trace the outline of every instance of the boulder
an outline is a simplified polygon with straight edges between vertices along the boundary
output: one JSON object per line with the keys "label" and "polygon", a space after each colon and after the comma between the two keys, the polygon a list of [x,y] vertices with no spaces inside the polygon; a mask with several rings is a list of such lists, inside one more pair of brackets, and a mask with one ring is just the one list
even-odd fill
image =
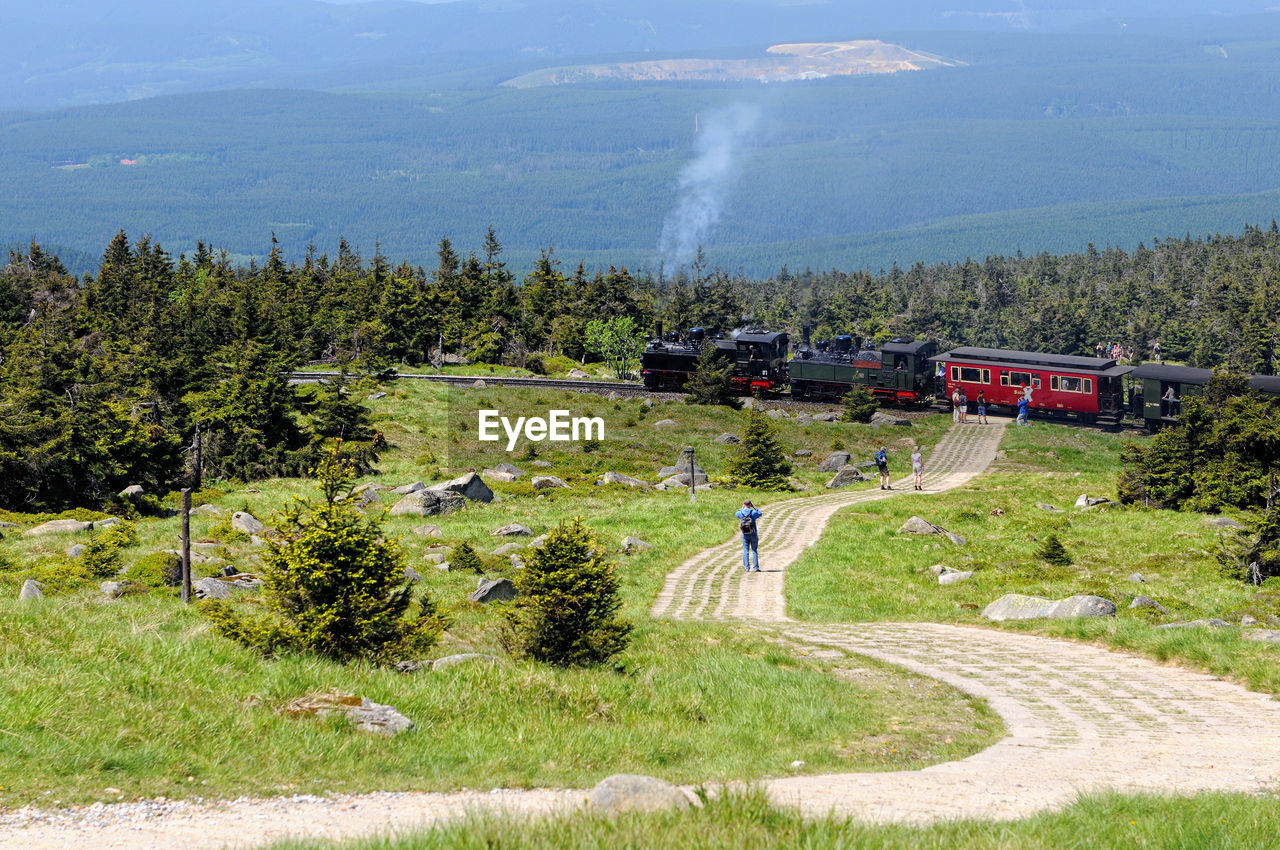
{"label": "boulder", "polygon": [[498,658],[492,655],[480,653],[460,653],[442,657],[431,663],[431,670],[438,671],[462,665],[481,663],[491,665],[498,663]]}
{"label": "boulder", "polygon": [[938,528],[920,517],[916,516],[912,516],[899,528],[897,533],[902,534],[934,534],[938,533]]}
{"label": "boulder", "polygon": [[230,599],[232,595],[228,584],[216,578],[204,578],[192,583],[192,587],[197,599]]}
{"label": "boulder", "polygon": [[225,577],[220,581],[228,587],[243,590],[259,590],[262,585],[262,580],[256,574],[246,573],[235,573],[230,576]]}
{"label": "boulder", "polygon": [[430,486],[427,490],[435,492],[455,493],[473,501],[491,502],[494,496],[493,492],[484,482],[480,476],[473,472],[470,472],[451,480]]}
{"label": "boulder", "polygon": [[663,419],[655,422],[653,427],[658,428],[676,427],[680,424],[676,420],[670,419]]}
{"label": "boulder", "polygon": [[66,549],[65,553],[68,557],[73,559],[78,558],[85,552],[86,548],[85,544],[74,544]]}
{"label": "boulder", "polygon": [[817,466],[818,471],[827,472],[836,472],[850,463],[851,456],[848,452],[840,451],[835,451],[830,454],[822,461]]}
{"label": "boulder", "polygon": [[403,660],[394,663],[391,667],[393,671],[403,674],[412,674],[431,669],[432,662],[428,661],[407,660]]}
{"label": "boulder", "polygon": [[376,488],[367,488],[359,492],[355,500],[355,504],[357,508],[364,509],[374,504],[382,502],[379,492]]}
{"label": "boulder", "polygon": [[495,469],[484,469],[481,474],[485,479],[507,482],[511,482],[517,478],[509,473]]}
{"label": "boulder", "polygon": [[379,400],[386,397],[387,393],[382,391],[378,391],[370,394],[366,399],[373,401]]}
{"label": "boulder", "polygon": [[60,519],[46,522],[38,525],[24,532],[24,536],[37,536],[60,533],[76,533],[88,531],[94,528],[94,523],[70,519]]}
{"label": "boulder", "polygon": [[723,445],[739,444],[741,442],[740,438],[733,434],[726,432],[721,434],[714,439],[715,443]]}
{"label": "boulder", "polygon": [[1146,581],[1145,577],[1139,573],[1133,573],[1125,579],[1130,582],[1137,583],[1145,583]]}
{"label": "boulder", "polygon": [[122,498],[133,500],[142,497],[145,493],[144,488],[140,485],[129,485],[117,494]]}
{"label": "boulder", "polygon": [[1243,628],[1257,625],[1258,621],[1254,616],[1248,614],[1244,614],[1239,625]]}
{"label": "boulder", "polygon": [[41,583],[33,579],[26,579],[20,590],[18,599],[23,601],[39,599],[43,598],[42,587]]}
{"label": "boulder", "polygon": [[532,536],[532,530],[527,526],[517,523],[510,523],[492,531],[490,536]]}
{"label": "boulder", "polygon": [[476,379],[471,386],[478,389],[483,389],[487,387],[487,385],[484,380],[480,379]]}
{"label": "boulder", "polygon": [[623,552],[628,554],[643,549],[652,548],[652,544],[634,536],[628,535],[622,539],[621,544]]}
{"label": "boulder", "polygon": [[772,419],[790,419],[789,415],[785,410],[774,408],[775,409],[770,409],[765,412],[766,416]]}
{"label": "boulder", "polygon": [[528,546],[531,547],[540,547],[546,542],[547,534],[545,533],[538,536],[529,541]]}
{"label": "boulder", "polygon": [[867,480],[860,470],[850,465],[846,465],[839,470],[836,474],[825,486],[829,489],[835,489]]}
{"label": "boulder", "polygon": [[416,583],[422,581],[423,577],[417,570],[410,566],[406,566],[404,569],[404,576],[406,580]]}
{"label": "boulder", "polygon": [[436,569],[441,572],[450,572],[450,565],[448,561],[443,561],[435,565]]}
{"label": "boulder", "polygon": [[508,462],[502,462],[493,467],[496,471],[508,474],[516,478],[522,477],[527,474],[524,470]]}
{"label": "boulder", "polygon": [[823,413],[819,413],[812,416],[813,421],[828,422],[837,422],[840,418],[839,414],[828,412]]}
{"label": "boulder", "polygon": [[1232,624],[1219,618],[1209,618],[1185,622],[1165,624],[1155,627],[1159,629],[1171,629],[1201,627],[1216,628],[1224,629],[1227,628],[1235,628]]}
{"label": "boulder", "polygon": [[641,407],[648,409],[652,409],[655,404],[653,400],[649,398],[643,398],[640,402]]}
{"label": "boulder", "polygon": [[794,417],[794,421],[798,424],[803,426],[811,424],[813,420],[808,414],[801,413]]}
{"label": "boulder", "polygon": [[1085,494],[1080,494],[1077,498],[1073,506],[1080,509],[1087,507],[1089,503],[1089,497]]}
{"label": "boulder", "polygon": [[743,410],[753,410],[761,408],[760,402],[753,397],[748,397],[743,400],[741,406]]}
{"label": "boulder", "polygon": [[610,471],[603,474],[597,482],[598,486],[613,484],[623,485],[632,488],[643,488],[649,486],[649,482],[614,471]]}
{"label": "boulder", "polygon": [[406,495],[426,489],[426,485],[420,481],[416,481],[409,484],[394,488],[391,492],[397,495]]}
{"label": "boulder", "polygon": [[876,427],[884,425],[911,427],[911,421],[907,418],[887,413],[883,411],[877,411],[871,416],[870,424]]}
{"label": "boulder", "polygon": [[554,488],[567,488],[568,486],[564,481],[557,477],[553,476],[534,476],[531,481],[532,489],[539,490]]}
{"label": "boulder", "polygon": [[390,516],[408,515],[417,516],[436,516],[448,514],[461,509],[465,501],[463,497],[455,493],[426,490],[421,490],[409,494],[400,499],[390,510]]}
{"label": "boulder", "polygon": [[509,562],[512,566],[513,569],[524,569],[525,565],[524,561],[520,555],[512,552],[508,557]]}
{"label": "boulder", "polygon": [[480,579],[478,589],[466,597],[472,601],[483,603],[498,601],[508,601],[515,598],[516,592],[513,584],[508,578],[500,578],[492,580]]}
{"label": "boulder", "polygon": [[[688,487],[690,480],[690,476],[688,472],[681,471],[664,479],[662,483],[669,488],[676,486],[681,486]],[[709,483],[709,479],[705,472],[700,469],[693,476],[693,482],[695,486],[701,486]]]}
{"label": "boulder", "polygon": [[220,516],[224,513],[223,509],[211,504],[204,504],[193,509],[192,513],[198,513],[216,516]]}
{"label": "boulder", "polygon": [[1137,595],[1128,606],[1130,609],[1149,608],[1156,610],[1162,614],[1168,614],[1168,610],[1158,602],[1151,598],[1143,595]]}
{"label": "boulder", "polygon": [[938,585],[951,585],[969,579],[973,575],[973,571],[962,571],[948,568],[938,576]]}
{"label": "boulder", "polygon": [[127,583],[123,581],[112,581],[108,580],[100,583],[99,588],[101,593],[105,596],[112,599],[119,598],[124,594]]}
{"label": "boulder", "polygon": [[321,717],[336,714],[342,715],[359,730],[377,734],[392,736],[414,729],[414,723],[391,706],[374,703],[368,699],[335,692],[321,694],[313,694],[293,700],[285,708],[285,713],[295,717],[312,715]]}
{"label": "boulder", "polygon": [[1252,629],[1241,634],[1241,637],[1247,640],[1270,643],[1280,644],[1280,630],[1268,629]]}
{"label": "boulder", "polygon": [[523,544],[517,543],[508,543],[500,546],[491,551],[489,555],[496,556],[504,556],[514,552],[516,552],[524,548]]}
{"label": "boulder", "polygon": [[553,463],[543,460],[535,460],[531,462],[531,466],[532,465],[539,468],[551,468]]}
{"label": "boulder", "polygon": [[423,556],[425,562],[437,565],[443,563],[447,560],[447,554],[436,552],[438,553],[428,553]]}
{"label": "boulder", "polygon": [[579,380],[584,379],[590,379],[590,374],[578,368],[573,368],[568,372],[567,377],[571,379]]}
{"label": "boulder", "polygon": [[1037,507],[1042,510],[1048,512],[1060,512],[1062,510],[1053,505],[1045,503],[1037,503]]}
{"label": "boulder", "polygon": [[249,535],[259,535],[265,531],[266,526],[251,514],[245,511],[238,511],[232,514],[230,524],[232,529]]}
{"label": "boulder", "polygon": [[1010,593],[989,604],[981,613],[984,618],[995,621],[1034,619],[1066,619],[1080,617],[1113,616],[1116,610],[1114,603],[1100,597],[1088,595],[1075,595],[1062,600],[1051,600],[1047,598]]}
{"label": "boulder", "polygon": [[794,454],[795,457],[808,457],[812,456],[812,451],[807,449],[800,449],[802,450],[797,450]]}
{"label": "boulder", "polygon": [[588,799],[588,806],[596,811],[612,815],[633,812],[653,812],[671,809],[688,809],[692,804],[689,794],[673,784],[655,777],[631,774],[618,774],[605,778],[593,788]]}
{"label": "boulder", "polygon": [[443,538],[443,533],[439,526],[432,524],[425,524],[417,526],[413,529],[413,533],[420,536],[424,536],[434,538]]}

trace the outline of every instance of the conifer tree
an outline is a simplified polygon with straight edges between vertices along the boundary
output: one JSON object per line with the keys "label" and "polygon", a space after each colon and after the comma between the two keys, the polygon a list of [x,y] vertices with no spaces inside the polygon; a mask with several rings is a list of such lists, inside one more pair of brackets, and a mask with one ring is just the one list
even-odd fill
{"label": "conifer tree", "polygon": [[879,403],[868,388],[859,386],[852,390],[843,397],[843,408],[840,420],[847,422],[864,423],[870,422],[874,414],[879,408]]}
{"label": "conifer tree", "polygon": [[744,486],[766,489],[779,490],[788,488],[787,476],[791,473],[791,466],[778,442],[775,430],[765,415],[757,410],[749,410],[741,442],[729,464],[729,472],[735,482]]}
{"label": "conifer tree", "polygon": [[695,370],[686,382],[684,387],[687,393],[686,404],[721,405],[739,407],[739,403],[732,393],[732,382],[733,361],[719,356],[714,345],[705,345],[696,362]]}

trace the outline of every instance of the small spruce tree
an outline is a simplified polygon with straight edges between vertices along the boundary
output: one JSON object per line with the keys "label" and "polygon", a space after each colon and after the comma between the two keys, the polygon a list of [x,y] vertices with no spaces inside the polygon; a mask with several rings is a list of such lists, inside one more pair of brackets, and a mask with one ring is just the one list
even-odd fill
{"label": "small spruce tree", "polygon": [[1050,534],[1043,542],[1037,552],[1037,556],[1042,560],[1052,565],[1063,567],[1069,566],[1074,562],[1056,534]]}
{"label": "small spruce tree", "polygon": [[739,402],[732,394],[732,378],[733,362],[717,355],[715,346],[708,345],[703,347],[695,365],[695,369],[686,382],[684,388],[688,394],[685,400],[689,404],[740,406]]}
{"label": "small spruce tree", "polygon": [[879,403],[867,387],[856,387],[843,397],[841,420],[846,422],[863,423],[870,422],[874,414],[879,409]]}
{"label": "small spruce tree", "polygon": [[527,550],[525,568],[517,573],[514,582],[519,595],[503,612],[506,624],[502,637],[503,644],[512,655],[563,667],[599,664],[626,648],[632,625],[616,616],[620,607],[619,584],[614,565],[607,560],[592,531],[577,518],[565,520],[548,533],[544,545]]}
{"label": "small spruce tree", "polygon": [[773,490],[787,489],[791,466],[778,442],[774,429],[766,416],[758,410],[749,410],[741,441],[729,462],[729,473],[735,482],[744,486]]}
{"label": "small spruce tree", "polygon": [[464,541],[453,548],[449,557],[450,569],[456,571],[464,571],[468,570],[483,574],[484,566],[479,556],[469,542]]}

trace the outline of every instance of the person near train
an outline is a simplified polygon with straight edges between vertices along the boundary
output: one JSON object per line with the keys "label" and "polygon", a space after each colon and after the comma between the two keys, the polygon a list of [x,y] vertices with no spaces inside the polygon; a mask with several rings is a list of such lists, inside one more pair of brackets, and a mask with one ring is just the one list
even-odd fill
{"label": "person near train", "polygon": [[979,424],[989,424],[987,418],[986,407],[985,390],[980,390],[976,400],[977,406],[977,412]]}
{"label": "person near train", "polygon": [[1029,425],[1029,414],[1030,400],[1025,394],[1017,402],[1017,412],[1016,424],[1020,426],[1025,425]]}
{"label": "person near train", "polygon": [[963,388],[960,388],[959,393],[959,422],[963,424],[967,422],[967,407],[968,401],[967,394]]}
{"label": "person near train", "polygon": [[749,499],[744,501],[742,506],[734,515],[739,521],[739,526],[742,537],[744,572],[759,572],[758,537],[757,521],[762,517],[762,513]]}
{"label": "person near train", "polygon": [[891,490],[887,452],[883,444],[877,452],[874,457],[878,470],[880,478],[880,489],[885,490]]}
{"label": "person near train", "polygon": [[918,491],[922,491],[923,457],[919,446],[914,446],[911,456],[911,460],[914,483],[914,489]]}

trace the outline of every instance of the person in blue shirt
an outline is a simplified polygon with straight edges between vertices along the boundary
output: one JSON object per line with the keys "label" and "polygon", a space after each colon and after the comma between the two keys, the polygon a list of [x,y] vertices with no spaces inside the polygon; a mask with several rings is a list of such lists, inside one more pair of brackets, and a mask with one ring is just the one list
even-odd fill
{"label": "person in blue shirt", "polygon": [[[759,573],[758,538],[758,530],[756,522],[762,515],[761,511],[755,507],[750,500],[745,500],[742,507],[735,513],[735,517],[739,520],[740,528],[742,534],[744,571],[749,572],[754,571]],[[755,558],[753,567],[751,558]]]}
{"label": "person in blue shirt", "polygon": [[1028,418],[1030,401],[1028,397],[1025,395],[1017,401],[1017,408],[1018,412],[1016,422],[1018,426],[1030,424]]}
{"label": "person in blue shirt", "polygon": [[885,490],[893,489],[890,485],[890,474],[888,464],[887,452],[884,446],[881,446],[875,455],[874,459],[879,471],[880,481],[880,489]]}

